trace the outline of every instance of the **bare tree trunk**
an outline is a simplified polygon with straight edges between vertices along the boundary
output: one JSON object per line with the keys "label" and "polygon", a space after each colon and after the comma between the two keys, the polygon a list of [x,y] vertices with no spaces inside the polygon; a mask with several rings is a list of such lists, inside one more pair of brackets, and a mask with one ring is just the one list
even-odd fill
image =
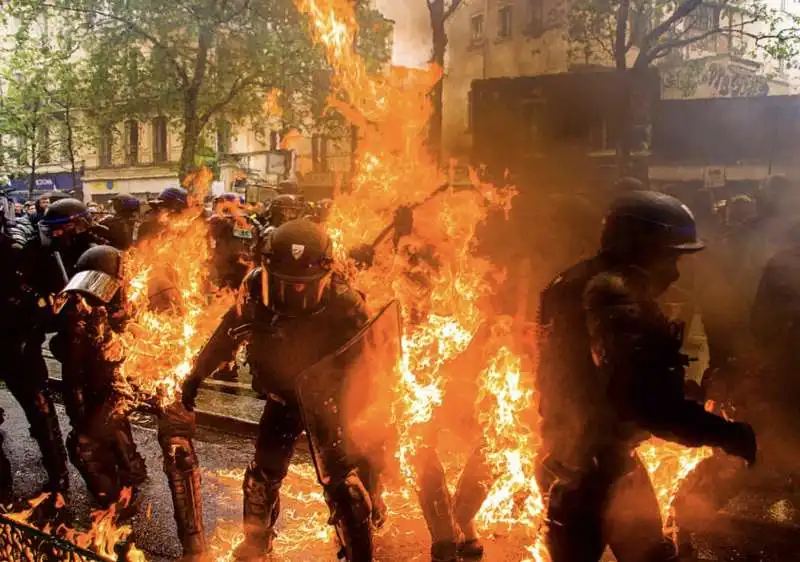
{"label": "bare tree trunk", "polygon": [[[432,52],[431,61],[444,71],[445,57],[447,45],[447,38],[445,29],[446,19],[445,4],[444,0],[428,0],[432,38]],[[441,161],[443,128],[443,81],[439,80],[431,92],[432,113],[428,133],[428,147],[437,163]]]}
{"label": "bare tree trunk", "polygon": [[33,200],[33,193],[35,189],[36,181],[35,177],[38,152],[37,136],[38,132],[38,128],[35,119],[31,127],[31,138],[30,145],[31,151],[29,163],[30,172],[29,179],[29,199]]}
{"label": "bare tree trunk", "polygon": [[70,105],[66,104],[64,107],[65,111],[65,122],[67,129],[67,149],[70,162],[70,169],[72,180],[73,189],[76,189],[77,185],[77,180],[76,157],[74,142],[74,132],[71,117]]}
{"label": "bare tree trunk", "polygon": [[616,29],[614,49],[615,62],[620,90],[617,123],[616,161],[618,176],[621,177],[629,174],[631,145],[630,139],[632,126],[631,119],[631,89],[629,73],[627,69],[627,30],[630,11],[630,0],[621,0],[617,14]]}
{"label": "bare tree trunk", "polygon": [[184,127],[182,149],[179,164],[179,171],[180,181],[182,182],[194,167],[195,159],[200,136],[200,125],[194,104],[187,104],[184,113]]}
{"label": "bare tree trunk", "polygon": [[213,39],[214,29],[204,27],[199,30],[197,52],[194,71],[191,82],[184,92],[184,134],[183,143],[179,165],[179,175],[181,184],[194,167],[194,162],[202,131],[205,124],[198,113],[198,101],[201,89],[204,82],[207,68],[209,50]]}

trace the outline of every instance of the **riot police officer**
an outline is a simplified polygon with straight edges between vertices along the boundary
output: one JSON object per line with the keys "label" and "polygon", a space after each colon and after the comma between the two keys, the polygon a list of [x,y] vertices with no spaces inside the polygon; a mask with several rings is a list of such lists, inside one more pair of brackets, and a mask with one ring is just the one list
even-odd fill
{"label": "riot police officer", "polygon": [[276,228],[289,221],[299,219],[305,216],[307,209],[303,201],[295,195],[289,194],[281,194],[271,201],[267,210],[267,226]]}
{"label": "riot police officer", "polygon": [[[0,301],[0,341],[2,346],[0,354],[7,357],[7,350],[15,348],[8,345],[13,335],[19,333],[19,327],[10,319],[16,319],[19,312],[24,311],[23,303],[25,299],[31,302],[33,295],[21,289],[21,279],[18,267],[21,244],[26,237],[26,233],[32,233],[32,226],[25,216],[15,216],[11,200],[3,195],[0,198],[0,262],[4,265],[0,272],[0,294],[4,295]],[[4,436],[0,432],[0,503],[5,504],[11,502],[13,490],[13,475],[10,464],[3,448]],[[0,426],[4,420],[4,410],[0,407]],[[1,371],[2,377],[6,378],[7,372]]]}
{"label": "riot police officer", "polygon": [[177,215],[189,209],[189,196],[187,190],[179,187],[170,187],[163,190],[156,199],[149,202],[150,208],[139,228],[137,242],[143,240],[158,236],[163,230],[164,226],[163,223],[170,220],[170,216]]}
{"label": "riot police officer", "polygon": [[[251,272],[242,284],[240,304],[229,311],[196,360],[195,368],[183,387],[183,400],[188,408],[192,407],[200,382],[221,365],[231,360],[242,339],[247,341],[247,359],[253,373],[253,389],[268,397],[261,420],[255,458],[248,468],[243,483],[245,540],[237,552],[239,560],[257,560],[271,550],[279,507],[279,488],[287,473],[296,440],[304,429],[304,420],[295,386],[299,375],[353,338],[368,320],[362,297],[342,280],[333,275],[332,241],[318,225],[306,220],[294,220],[277,227],[263,245],[262,266]],[[320,456],[330,473],[323,485],[347,559],[360,561],[372,560],[372,501],[359,472],[348,459],[338,457],[341,448],[322,437]]]}
{"label": "riot police officer", "polygon": [[537,374],[543,447],[538,474],[541,489],[545,492],[549,519],[548,544],[553,562],[600,560],[606,545],[610,545],[618,559],[660,561],[675,559],[675,546],[663,537],[658,504],[646,472],[633,449],[650,434],[688,446],[711,445],[753,463],[756,455],[756,437],[750,425],[725,420],[704,410],[700,404],[686,399],[683,394],[686,357],[680,353],[683,326],[666,318],[655,301],[679,276],[677,264],[681,256],[702,250],[692,213],[677,199],[660,193],[638,191],[622,195],[610,208],[605,220],[599,254],[561,273],[541,294],[539,365]]}
{"label": "riot police officer", "polygon": [[64,384],[64,399],[72,429],[66,440],[70,459],[85,480],[87,487],[99,504],[105,508],[117,501],[123,488],[137,486],[147,478],[146,466],[133,441],[131,427],[114,386],[118,368],[122,360],[115,345],[115,336],[125,328],[125,317],[121,252],[110,246],[100,245],[89,249],[76,261],[75,274],[59,296],[58,305],[66,352],[62,360],[62,377]]}
{"label": "riot police officer", "polygon": [[[48,371],[41,352],[46,332],[59,330],[50,306],[52,298],[64,287],[73,272],[78,257],[87,249],[101,240],[95,231],[86,206],[78,200],[67,198],[50,203],[38,224],[38,234],[23,221],[18,221],[11,235],[12,242],[9,263],[16,267],[8,267],[8,280],[12,287],[4,304],[8,312],[3,314],[4,377],[9,389],[21,405],[31,426],[31,433],[39,445],[48,477],[47,488],[53,491],[62,491],[68,489],[67,457],[58,420],[48,386]],[[65,353],[63,338],[54,337],[49,346],[57,359],[62,360]]]}
{"label": "riot police officer", "polygon": [[234,193],[225,193],[216,198],[213,215],[208,219],[213,279],[219,287],[239,288],[249,268],[249,262],[255,237],[253,231],[253,227],[242,209],[239,195]]}
{"label": "riot police officer", "polygon": [[131,195],[125,194],[116,195],[112,200],[112,206],[115,214],[106,217],[99,223],[108,229],[106,236],[111,245],[120,250],[124,251],[130,248],[134,243],[141,205],[140,200]]}

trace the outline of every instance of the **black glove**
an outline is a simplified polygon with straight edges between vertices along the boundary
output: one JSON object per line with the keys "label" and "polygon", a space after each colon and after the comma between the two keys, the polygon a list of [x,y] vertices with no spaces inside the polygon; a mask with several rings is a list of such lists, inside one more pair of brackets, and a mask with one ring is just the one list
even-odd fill
{"label": "black glove", "polygon": [[200,386],[200,381],[195,377],[189,376],[184,382],[182,386],[182,394],[181,398],[184,406],[189,412],[193,412],[196,405],[196,399]]}
{"label": "black glove", "polygon": [[375,256],[375,249],[369,244],[359,244],[350,250],[349,257],[355,261],[357,266],[364,269],[371,267],[373,265]]}
{"label": "black glove", "polygon": [[732,422],[728,424],[727,433],[724,442],[721,447],[727,454],[739,457],[745,460],[750,467],[756,463],[757,446],[756,436],[752,426],[746,423]]}

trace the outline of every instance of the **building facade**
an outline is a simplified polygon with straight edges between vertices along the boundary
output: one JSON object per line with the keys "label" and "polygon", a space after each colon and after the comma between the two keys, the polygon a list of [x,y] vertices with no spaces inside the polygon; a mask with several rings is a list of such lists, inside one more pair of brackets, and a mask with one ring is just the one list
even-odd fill
{"label": "building facade", "polygon": [[[571,52],[567,34],[568,4],[563,0],[477,0],[465,3],[448,21],[448,54],[445,71],[444,100],[444,152],[454,157],[469,154],[472,144],[469,96],[471,81],[479,79],[555,74],[585,68],[613,67],[612,61]],[[793,77],[779,64],[758,54],[753,39],[748,40],[735,31],[743,26],[743,14],[730,9],[725,12],[718,6],[703,4],[683,24],[700,34],[717,27],[733,30],[714,34],[698,42],[673,51],[658,63],[662,78],[661,95],[662,99],[692,99],[786,94],[792,91]],[[767,8],[795,14],[800,6],[790,0],[764,0]],[[749,23],[746,30],[756,35],[764,24]],[[629,54],[629,65],[633,63],[637,52],[635,46]]]}

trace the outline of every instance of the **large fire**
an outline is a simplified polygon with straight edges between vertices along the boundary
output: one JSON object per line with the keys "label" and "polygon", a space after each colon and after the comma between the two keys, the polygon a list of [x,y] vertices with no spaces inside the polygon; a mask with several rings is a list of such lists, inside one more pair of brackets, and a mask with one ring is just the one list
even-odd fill
{"label": "large fire", "polygon": [[[330,106],[358,128],[358,153],[350,190],[338,196],[327,225],[346,274],[367,296],[374,309],[396,298],[403,312],[402,358],[395,374],[393,414],[398,443],[394,454],[403,483],[386,493],[390,514],[415,514],[416,454],[429,436],[430,427],[445,398],[449,362],[465,352],[482,326],[490,326],[490,337],[482,346],[481,363],[474,366],[478,393],[473,402],[483,452],[494,480],[477,522],[488,533],[522,535],[531,561],[547,560],[541,529],[545,523],[543,500],[533,475],[539,440],[536,429],[532,364],[522,351],[519,322],[496,317],[488,303],[500,274],[489,261],[476,255],[473,244],[477,228],[491,209],[507,209],[514,190],[484,185],[473,175],[469,185],[455,187],[452,172],[443,172],[432,159],[423,138],[431,113],[428,92],[441,76],[441,69],[413,70],[393,67],[381,75],[370,74],[354,45],[358,30],[352,2],[345,0],[295,0],[300,11],[310,17],[312,38],[325,47],[335,76]],[[132,404],[165,405],[175,400],[182,381],[191,372],[192,360],[234,298],[208,284],[207,226],[189,213],[167,225],[166,235],[133,249],[126,261],[131,322],[112,350],[125,358],[120,386]],[[284,490],[296,502],[319,505],[320,517],[299,521],[288,508],[281,517],[289,521],[275,543],[277,552],[288,552],[305,544],[331,541],[323,500],[310,468],[294,467],[310,488]],[[651,474],[665,516],[679,483],[705,454],[651,440],[640,449]],[[239,525],[219,525],[211,548],[217,562],[230,561],[232,549],[243,539]],[[402,207],[413,207],[413,228],[402,237],[380,237]],[[348,250],[377,240],[373,266],[360,271],[347,258]],[[206,174],[195,178],[195,193],[211,180]],[[241,482],[241,473],[220,476]]]}

